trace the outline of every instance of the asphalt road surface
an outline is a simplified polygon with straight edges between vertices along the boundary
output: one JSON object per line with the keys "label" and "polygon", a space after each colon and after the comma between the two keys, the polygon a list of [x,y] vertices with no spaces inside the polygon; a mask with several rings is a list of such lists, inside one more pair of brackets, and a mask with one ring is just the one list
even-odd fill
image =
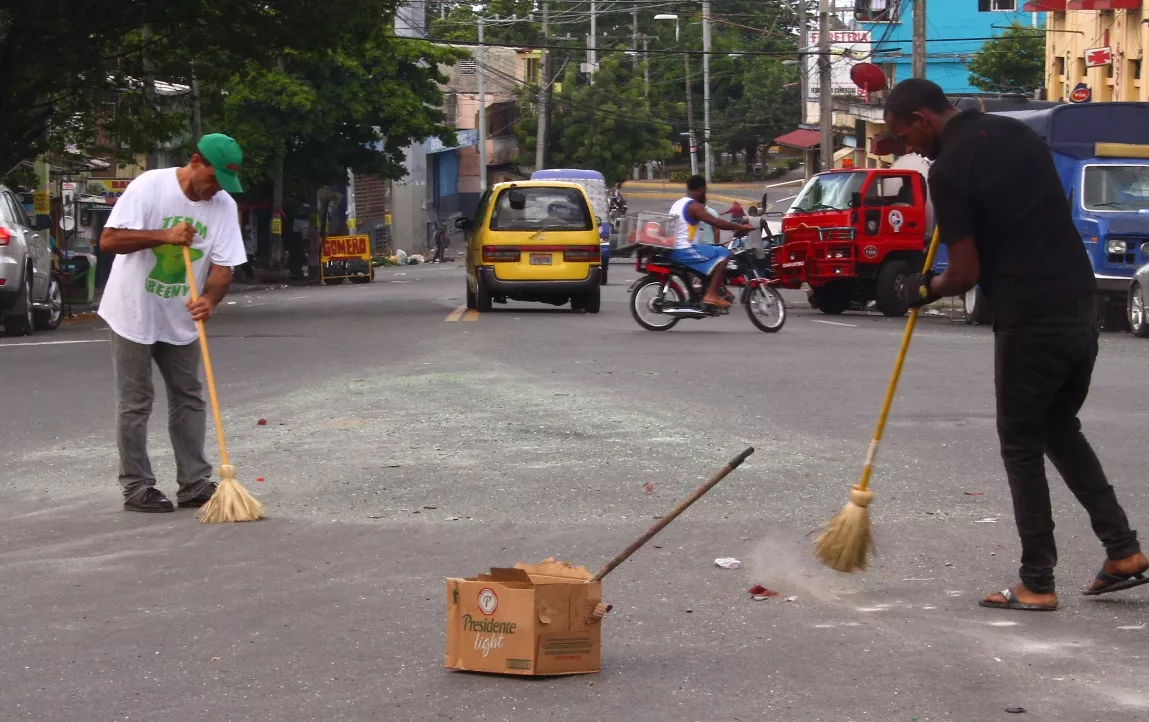
{"label": "asphalt road surface", "polygon": [[[633,268],[617,262],[599,316],[515,303],[484,314],[464,313],[462,263],[383,270],[373,285],[235,292],[209,325],[231,455],[243,481],[266,505],[269,520],[246,525],[200,526],[190,512],[139,516],[120,510],[108,335],[97,320],[76,321],[53,333],[1,341],[3,472],[0,482],[0,720],[51,722],[134,720],[426,720],[844,721],[1143,720],[1149,717],[1147,588],[1096,600],[1079,595],[1104,558],[1082,511],[1051,469],[1061,560],[1062,611],[1040,614],[980,609],[976,599],[1015,580],[1018,546],[994,429],[991,334],[945,317],[925,317],[919,326],[878,462],[873,510],[879,555],[867,573],[845,577],[823,569],[810,556],[811,535],[840,508],[859,473],[903,323],[869,315],[819,316],[795,298],[788,325],[776,336],[757,332],[741,312],[652,334],[637,327],[625,303]],[[594,675],[533,681],[444,671],[444,578],[553,556],[596,569],[746,445],[758,449],[748,462],[605,580],[604,670]],[[1149,525],[1143,399],[1149,343],[1106,333],[1084,424],[1136,525]],[[161,488],[175,494],[159,378],[151,449]],[[759,583],[782,596],[754,602],[746,590]],[[742,559],[738,570],[719,569],[715,558]]]}

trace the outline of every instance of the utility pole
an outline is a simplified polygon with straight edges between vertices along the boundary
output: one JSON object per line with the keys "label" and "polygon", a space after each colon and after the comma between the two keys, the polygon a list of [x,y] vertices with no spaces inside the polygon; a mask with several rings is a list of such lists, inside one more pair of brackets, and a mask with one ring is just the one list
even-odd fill
{"label": "utility pole", "polygon": [[486,100],[484,76],[485,72],[485,36],[484,19],[481,14],[478,19],[478,26],[479,58],[477,71],[479,99],[478,126],[480,193],[485,192],[487,188],[486,120]]}
{"label": "utility pole", "polygon": [[694,127],[694,109],[693,104],[691,76],[689,58],[689,53],[684,53],[685,82],[686,88],[687,112],[688,137],[691,167],[691,175],[698,175],[698,168],[696,138]]}
{"label": "utility pole", "polygon": [[195,60],[194,57],[191,63],[191,83],[193,107],[192,127],[193,143],[197,145],[203,134],[202,127],[201,99]]}
{"label": "utility pole", "polygon": [[913,33],[912,56],[912,69],[914,78],[926,78],[926,0],[913,0]]}
{"label": "utility pole", "polygon": [[648,98],[650,86],[650,72],[648,52],[648,37],[644,34],[642,38],[643,48],[642,62],[644,67],[644,97]]}
{"label": "utility pole", "polygon": [[588,45],[588,53],[589,73],[592,78],[597,68],[597,5],[596,0],[590,0],[590,35]]}
{"label": "utility pole", "polygon": [[546,155],[549,133],[550,95],[551,89],[550,72],[550,56],[549,51],[546,47],[549,43],[549,2],[543,1],[542,6],[542,27],[543,43],[538,101],[538,114],[536,144],[536,170],[543,170],[546,166]]}
{"label": "utility pole", "polygon": [[637,70],[639,59],[637,54],[638,34],[639,27],[638,22],[638,12],[637,7],[633,10],[632,17],[632,38],[631,42],[632,62],[632,68]]}
{"label": "utility pole", "polygon": [[705,177],[708,184],[710,183],[714,166],[711,143],[710,73],[711,29],[711,0],[702,0],[703,16],[702,22],[703,42],[704,127]]}
{"label": "utility pole", "polygon": [[807,103],[809,96],[809,57],[807,53],[808,35],[807,0],[798,0],[797,7],[798,40],[800,76],[799,81],[801,112],[800,117],[800,123],[807,123]]}
{"label": "utility pole", "polygon": [[820,131],[821,170],[829,170],[833,164],[833,99],[830,48],[830,28],[831,0],[819,0],[819,49],[818,62],[820,82],[820,119],[819,123]]}

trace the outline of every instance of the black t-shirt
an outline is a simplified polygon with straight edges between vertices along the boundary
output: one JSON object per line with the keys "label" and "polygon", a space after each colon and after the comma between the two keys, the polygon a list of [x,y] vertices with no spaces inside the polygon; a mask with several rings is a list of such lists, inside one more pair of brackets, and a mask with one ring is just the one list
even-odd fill
{"label": "black t-shirt", "polygon": [[1062,187],[1048,147],[1036,132],[1016,119],[967,110],[950,120],[942,132],[942,151],[929,170],[929,187],[942,242],[947,244],[974,236],[982,270],[978,284],[994,309],[998,328],[1023,323],[1077,319],[1082,309],[1097,293],[1097,284],[1080,233],[1075,228],[1066,191]]}

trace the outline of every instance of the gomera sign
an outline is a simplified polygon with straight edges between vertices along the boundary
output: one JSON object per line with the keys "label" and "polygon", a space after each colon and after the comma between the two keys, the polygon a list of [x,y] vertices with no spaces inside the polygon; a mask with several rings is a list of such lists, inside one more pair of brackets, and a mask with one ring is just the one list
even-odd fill
{"label": "gomera sign", "polygon": [[[370,278],[372,255],[369,235],[348,235],[346,236],[328,236],[321,246],[320,257],[321,276],[323,280],[349,278]],[[366,264],[366,274],[359,272],[350,272],[354,267]],[[348,264],[357,261],[362,263]]]}

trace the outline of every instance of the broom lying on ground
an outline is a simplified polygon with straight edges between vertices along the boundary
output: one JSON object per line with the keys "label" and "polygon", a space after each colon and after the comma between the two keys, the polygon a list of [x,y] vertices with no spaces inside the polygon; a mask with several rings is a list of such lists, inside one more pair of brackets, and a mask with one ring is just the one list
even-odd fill
{"label": "broom lying on ground", "polygon": [[[248,492],[237,480],[235,467],[230,464],[225,439],[205,330],[203,321],[197,321],[197,327],[221,458],[219,472],[221,480],[217,489],[210,500],[201,508],[200,523],[216,523],[254,521],[263,518],[261,503]],[[188,246],[183,246],[183,254],[192,302],[197,301],[199,297]]]}
{"label": "broom lying on ground", "polygon": [[[874,549],[868,507],[873,498],[873,493],[868,487],[875,459],[916,323],[919,309],[915,307],[910,312],[892,374],[873,437],[870,443],[860,483],[851,488],[848,502],[838,515],[831,519],[815,542],[815,553],[822,563],[839,572],[854,572],[866,569],[868,553]],[[923,273],[932,267],[939,242],[939,234],[936,226],[927,255]]]}

